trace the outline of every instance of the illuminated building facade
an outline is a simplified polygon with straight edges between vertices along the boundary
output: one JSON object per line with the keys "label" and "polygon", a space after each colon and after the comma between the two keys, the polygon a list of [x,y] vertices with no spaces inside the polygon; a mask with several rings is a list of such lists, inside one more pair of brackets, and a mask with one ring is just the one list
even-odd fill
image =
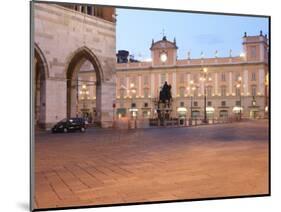
{"label": "illuminated building facade", "polygon": [[[173,111],[172,116],[176,118],[193,119],[202,119],[204,115],[204,106],[206,106],[206,111],[208,120],[216,119],[241,118],[262,118],[267,117],[268,103],[268,41],[267,36],[261,33],[256,36],[249,36],[245,33],[243,37],[243,53],[238,56],[233,56],[230,50],[229,57],[221,57],[205,58],[203,57],[195,59],[191,58],[189,52],[186,59],[177,59],[177,48],[176,41],[169,41],[164,35],[163,39],[156,42],[152,41],[151,48],[151,62],[143,61],[120,63],[116,63],[116,107],[113,112],[116,118],[124,117],[151,118],[156,118],[155,103],[159,96],[159,91],[166,80],[172,86],[173,106]],[[81,72],[80,77],[86,79],[93,76],[91,71]],[[95,101],[94,97],[88,97],[91,101],[88,106],[94,108]]]}

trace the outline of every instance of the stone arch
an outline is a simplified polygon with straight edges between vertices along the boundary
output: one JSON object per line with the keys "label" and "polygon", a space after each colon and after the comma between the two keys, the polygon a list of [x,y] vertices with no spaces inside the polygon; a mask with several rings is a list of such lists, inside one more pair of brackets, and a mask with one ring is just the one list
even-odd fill
{"label": "stone arch", "polygon": [[34,118],[35,126],[38,127],[43,128],[45,127],[46,119],[46,79],[47,79],[49,75],[48,66],[46,59],[42,51],[38,45],[38,44],[34,43],[34,70],[33,75],[34,89],[33,93],[34,97]]}
{"label": "stone arch", "polygon": [[100,83],[104,81],[104,75],[101,64],[100,64],[99,60],[95,54],[91,51],[91,49],[85,46],[83,46],[74,51],[67,59],[66,65],[67,64],[68,64],[66,68],[65,73],[65,74],[68,79],[69,74],[73,74],[74,73],[70,73],[70,69],[71,69],[75,68],[73,66],[77,65],[82,59],[86,60],[85,59],[90,61],[94,67],[97,73],[97,78],[98,78],[97,82]]}
{"label": "stone arch", "polygon": [[101,85],[104,81],[104,74],[99,60],[95,54],[87,47],[83,46],[83,47],[79,48],[70,55],[67,60],[67,66],[65,71],[65,75],[67,80],[67,102],[66,107],[67,105],[66,111],[67,117],[71,117],[78,116],[78,112],[77,108],[78,100],[78,74],[82,64],[87,60],[92,64],[96,73],[96,100],[97,120],[100,120],[101,100]]}
{"label": "stone arch", "polygon": [[46,80],[49,76],[49,69],[47,61],[45,56],[43,52],[37,43],[34,43],[34,57],[36,58],[40,58],[42,63],[42,67],[44,70],[45,74],[44,75]]}

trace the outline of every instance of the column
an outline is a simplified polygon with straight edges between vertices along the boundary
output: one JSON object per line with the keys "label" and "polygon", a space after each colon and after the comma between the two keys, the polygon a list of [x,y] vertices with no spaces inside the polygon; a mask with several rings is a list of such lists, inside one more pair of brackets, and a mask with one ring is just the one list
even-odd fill
{"label": "column", "polygon": [[126,91],[128,97],[129,94],[131,92],[129,91],[130,87],[129,82],[129,78],[127,75],[126,80],[126,86],[127,90],[126,88],[127,93]]}
{"label": "column", "polygon": [[153,73],[149,76],[151,76],[150,89],[152,99],[154,96],[155,98],[154,84],[155,83],[154,80],[154,74]]}
{"label": "column", "polygon": [[233,91],[232,90],[233,86],[233,82],[231,81],[233,81],[232,78],[233,73],[231,72],[229,72],[229,95],[231,96]]}
{"label": "column", "polygon": [[204,86],[205,82],[201,81],[200,84],[200,89],[199,93],[202,95],[204,95]]}
{"label": "column", "polygon": [[259,69],[259,79],[258,77],[259,83],[258,92],[262,94],[260,95],[264,95],[265,80],[264,71],[264,69]]}
{"label": "column", "polygon": [[[67,80],[58,80],[60,81],[50,79],[46,79],[46,91],[45,95],[46,97],[44,109],[45,121],[45,125],[46,129],[48,129],[53,126],[53,124],[66,117],[67,115],[67,95],[66,97],[67,89]],[[74,116],[76,112],[75,109],[75,103],[77,102],[74,102],[74,108],[73,114]],[[76,101],[76,99],[74,96],[74,100]]]}
{"label": "column", "polygon": [[[113,121],[113,108],[112,106],[116,99],[115,89],[116,85],[114,82],[102,82],[100,86],[99,92],[99,96],[97,96],[97,110],[99,112],[100,116],[100,121],[101,125],[103,128],[112,127]],[[98,104],[98,101],[99,102],[101,103]]]}
{"label": "column", "polygon": [[215,73],[215,93],[217,96],[218,92],[218,73]]}
{"label": "column", "polygon": [[263,44],[261,44],[259,45],[260,49],[260,61],[264,61],[265,57],[265,49]]}
{"label": "column", "polygon": [[154,83],[153,81],[154,85],[154,87],[156,96],[157,98],[159,94],[159,90],[158,86],[159,82],[158,83],[159,77],[157,77],[157,73],[155,73],[154,76]]}
{"label": "column", "polygon": [[176,97],[177,93],[176,95],[176,72],[173,72],[172,77],[172,96],[175,97]]}
{"label": "column", "polygon": [[[96,86],[89,86],[88,90],[89,88],[89,94],[91,101],[93,99],[94,95],[94,87]],[[92,84],[94,80],[94,77],[92,76],[90,76],[90,79],[91,83],[89,84]]]}
{"label": "column", "polygon": [[191,78],[190,74],[187,74],[187,84],[189,87],[188,94],[191,94],[192,92],[192,87],[190,87],[190,83],[191,79],[189,78]]}
{"label": "column", "polygon": [[138,78],[138,94],[140,98],[142,94],[141,95],[142,91],[141,80],[141,75],[139,75]]}
{"label": "column", "polygon": [[[243,90],[244,95],[248,95],[248,70],[244,70],[243,73],[243,89],[244,91]],[[245,84],[245,88],[244,86]]]}

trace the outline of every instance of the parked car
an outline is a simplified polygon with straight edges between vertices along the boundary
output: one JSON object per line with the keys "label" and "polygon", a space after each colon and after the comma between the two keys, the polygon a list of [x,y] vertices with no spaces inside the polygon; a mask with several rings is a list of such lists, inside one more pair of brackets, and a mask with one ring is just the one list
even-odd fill
{"label": "parked car", "polygon": [[60,121],[52,128],[52,132],[54,133],[58,132],[62,132],[66,133],[70,131],[76,131],[78,130],[82,132],[85,132],[86,128],[86,124],[84,119],[82,118],[66,118]]}

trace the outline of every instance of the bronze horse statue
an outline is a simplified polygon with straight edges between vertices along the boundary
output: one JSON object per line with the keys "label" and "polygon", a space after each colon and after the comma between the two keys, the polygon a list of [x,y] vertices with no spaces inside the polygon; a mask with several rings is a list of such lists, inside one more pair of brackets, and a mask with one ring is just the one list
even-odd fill
{"label": "bronze horse statue", "polygon": [[159,97],[158,108],[160,103],[164,103],[166,107],[166,103],[167,104],[169,108],[170,106],[170,104],[172,99],[171,88],[172,88],[170,84],[169,86],[166,80],[159,94]]}
{"label": "bronze horse statue", "polygon": [[[159,93],[158,110],[157,108],[158,119],[160,120],[160,124],[163,125],[164,125],[164,120],[168,120],[170,117],[170,108],[172,99],[171,88],[172,88],[170,84],[169,86],[167,82],[165,82],[160,92]],[[161,110],[160,108],[160,104],[164,104],[164,110]]]}

